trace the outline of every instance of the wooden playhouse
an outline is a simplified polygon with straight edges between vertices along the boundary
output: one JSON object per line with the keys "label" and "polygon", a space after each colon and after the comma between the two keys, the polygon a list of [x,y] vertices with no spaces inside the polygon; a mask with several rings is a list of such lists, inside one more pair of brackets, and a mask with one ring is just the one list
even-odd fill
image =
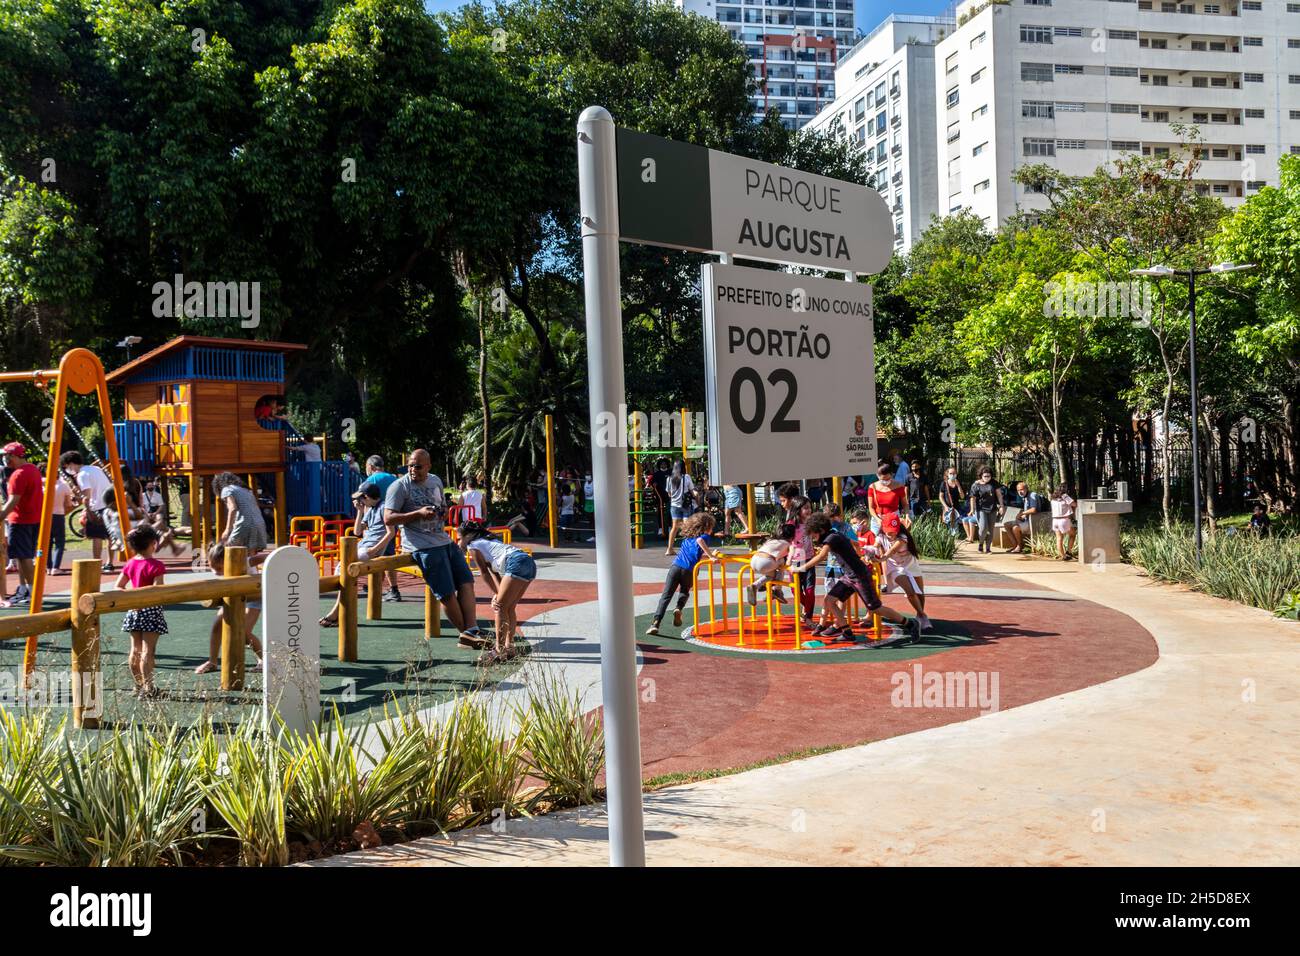
{"label": "wooden playhouse", "polygon": [[305,351],[307,346],[291,343],[181,335],[116,369],[106,377],[109,384],[125,389],[125,420],[116,426],[120,455],[136,476],[156,474],[164,480],[188,480],[195,542],[205,547],[219,535],[225,511],[213,499],[209,477],[225,471],[236,472],[256,488],[256,475],[273,475],[275,492],[275,543],[287,542],[289,517],[295,514],[324,514],[345,510],[349,480],[334,490],[329,477],[346,477],[347,469],[343,462],[291,461],[286,445],[303,440],[283,419],[257,416],[259,404],[284,393],[286,356]]}

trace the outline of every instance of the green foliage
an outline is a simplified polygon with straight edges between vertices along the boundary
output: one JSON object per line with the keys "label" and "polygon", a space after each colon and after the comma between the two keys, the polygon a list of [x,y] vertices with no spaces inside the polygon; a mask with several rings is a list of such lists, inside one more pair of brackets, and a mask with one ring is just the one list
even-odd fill
{"label": "green foliage", "polygon": [[577,805],[590,804],[598,799],[597,780],[604,767],[603,726],[598,714],[586,715],[580,690],[566,688],[553,674],[542,673],[529,682],[530,695],[527,706],[518,710],[518,721],[524,729],[524,742],[529,773],[546,783],[545,795],[556,803]]}
{"label": "green foliage", "polygon": [[915,518],[909,530],[919,549],[923,558],[947,561],[951,561],[955,555],[957,542],[947,525],[944,524],[939,516],[931,512]]}
{"label": "green foliage", "polygon": [[[464,697],[450,703],[437,719],[394,701],[377,724],[350,726],[336,713],[311,734],[265,734],[255,719],[222,736],[206,724],[186,736],[177,728],[117,727],[72,740],[63,737],[63,724],[46,717],[18,717],[0,709],[0,862],[76,866],[185,865],[214,840],[236,840],[241,866],[282,866],[290,861],[290,840],[318,841],[328,850],[347,843],[363,822],[389,834],[452,830],[527,812],[541,802],[573,806],[599,799],[596,782],[604,767],[603,728],[598,716],[585,714],[580,694],[564,689],[557,676],[538,669],[529,675],[527,700],[505,704],[490,695]],[[527,780],[542,780],[544,787],[523,790]]]}
{"label": "green foliage", "polygon": [[52,772],[38,764],[32,770],[46,769],[48,776],[37,776],[25,796],[0,788],[0,798],[14,817],[21,819],[27,839],[0,847],[0,853],[23,862],[61,866],[154,866],[166,860],[178,864],[183,849],[198,838],[192,828],[203,799],[193,760],[186,756],[175,727],[156,737],[139,726],[112,735],[97,746],[77,746],[65,739]]}
{"label": "green foliage", "polygon": [[1251,534],[1222,532],[1205,536],[1202,563],[1197,566],[1193,530],[1186,524],[1176,523],[1168,531],[1158,527],[1150,527],[1125,534],[1123,540],[1126,557],[1153,577],[1185,585],[1215,596],[1271,611],[1282,605],[1288,595],[1300,587],[1300,536],[1258,537]]}

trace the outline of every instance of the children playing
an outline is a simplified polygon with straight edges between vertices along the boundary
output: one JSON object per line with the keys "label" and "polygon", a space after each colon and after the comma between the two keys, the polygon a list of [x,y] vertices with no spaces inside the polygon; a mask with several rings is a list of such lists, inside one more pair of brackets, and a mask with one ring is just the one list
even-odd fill
{"label": "children playing", "polygon": [[[128,611],[123,618],[122,631],[131,635],[131,648],[127,661],[136,687],[135,696],[141,699],[153,699],[160,695],[153,682],[157,641],[160,635],[169,633],[162,607],[154,605]],[[132,590],[164,584],[165,566],[153,556],[159,544],[159,535],[150,525],[133,528],[127,535],[127,542],[133,555],[123,566],[116,583],[117,588],[124,590],[129,582]]]}
{"label": "children playing", "polygon": [[1052,527],[1055,534],[1058,553],[1062,560],[1071,560],[1074,545],[1075,533],[1072,519],[1075,509],[1075,501],[1069,494],[1066,486],[1062,484],[1057,486],[1055,491],[1051,496]]}
{"label": "children playing", "polygon": [[[377,484],[368,481],[362,484],[353,497],[356,514],[353,531],[359,538],[357,552],[357,560],[364,561],[394,552],[391,546],[395,538],[395,531],[384,524],[383,492]],[[336,599],[330,611],[318,621],[323,626],[332,627],[337,625],[342,594]]]}
{"label": "children playing", "polygon": [[[755,551],[750,560],[750,566],[753,572],[753,583],[747,586],[748,603],[752,606],[757,605],[757,591],[771,581],[787,580],[785,571],[796,532],[796,524],[787,522],[781,525],[775,534]],[[781,588],[775,586],[772,590],[772,597],[780,603],[787,603],[787,597]]]}
{"label": "children playing", "polygon": [[917,614],[920,630],[928,630],[932,625],[925,611],[924,583],[918,558],[919,549],[907,528],[902,525],[901,516],[896,513],[885,513],[881,518],[881,527],[875,546],[885,563],[885,591],[897,586],[902,589]]}
{"label": "children playing", "polygon": [[[856,636],[846,618],[845,607],[850,596],[856,593],[868,610],[878,612],[880,616],[905,628],[908,632],[903,638],[877,643],[874,647],[909,642],[919,639],[921,626],[917,618],[909,619],[896,610],[882,604],[869,569],[852,542],[844,535],[833,530],[830,518],[824,514],[814,514],[807,521],[806,530],[817,551],[801,565],[791,565],[791,573],[805,573],[834,555],[844,574],[826,591],[826,603],[833,617],[832,622],[813,629],[812,634],[817,637],[826,637],[837,643],[856,640]],[[871,521],[869,515],[864,520]]]}
{"label": "children playing", "polygon": [[495,615],[495,646],[487,650],[478,663],[487,665],[509,661],[521,654],[515,643],[518,628],[517,605],[537,575],[537,566],[533,557],[521,549],[495,538],[484,521],[468,520],[460,524],[458,540],[467,556],[472,555],[493,595],[491,604]]}
{"label": "children playing", "polygon": [[673,623],[677,628],[681,626],[683,610],[691,592],[694,570],[699,561],[712,558],[713,554],[708,547],[708,539],[714,529],[715,521],[712,515],[706,512],[699,512],[685,519],[681,525],[682,539],[675,559],[669,570],[651,626],[647,630],[647,635],[657,635],[664,615],[675,591],[679,594],[673,616]]}

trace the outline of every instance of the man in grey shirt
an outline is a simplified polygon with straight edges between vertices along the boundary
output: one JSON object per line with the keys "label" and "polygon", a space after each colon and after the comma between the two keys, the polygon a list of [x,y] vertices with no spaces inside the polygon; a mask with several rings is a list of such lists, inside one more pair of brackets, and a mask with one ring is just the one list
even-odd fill
{"label": "man in grey shirt", "polygon": [[431,591],[445,606],[449,618],[460,633],[460,646],[473,649],[483,649],[489,641],[482,636],[477,623],[473,576],[462,552],[451,540],[445,529],[446,508],[443,485],[439,477],[430,473],[430,456],[425,449],[415,449],[408,457],[407,473],[393,481],[388,488],[384,504],[384,523],[390,528],[401,530],[403,552],[411,555]]}

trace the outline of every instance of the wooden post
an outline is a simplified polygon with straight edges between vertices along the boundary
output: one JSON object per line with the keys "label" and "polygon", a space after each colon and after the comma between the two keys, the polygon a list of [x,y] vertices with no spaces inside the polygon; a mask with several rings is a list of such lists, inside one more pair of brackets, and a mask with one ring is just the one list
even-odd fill
{"label": "wooden post", "polygon": [[441,606],[440,601],[427,586],[425,592],[425,638],[441,637]]}
{"label": "wooden post", "polygon": [[[246,636],[246,600],[242,597],[228,597],[223,600],[222,622],[221,685],[222,690],[242,690],[244,681],[244,667]],[[241,546],[230,546],[225,549],[224,560],[224,577],[241,577],[248,574],[247,549]]]}
{"label": "wooden post", "polygon": [[101,565],[99,560],[91,558],[73,561],[71,600],[71,638],[72,644],[71,673],[74,726],[84,729],[98,729],[103,703],[99,658],[99,618],[97,614],[84,614],[79,610],[78,602],[81,595],[100,591]]}
{"label": "wooden post", "polygon": [[191,479],[197,491],[197,496],[192,494],[191,503],[192,518],[197,520],[200,540],[205,557],[212,543],[210,523],[209,492],[209,486],[202,475],[194,474]]}
{"label": "wooden post", "polygon": [[367,613],[367,619],[371,621],[382,619],[382,602],[384,579],[384,572],[374,572],[369,575],[368,580]]}
{"label": "wooden post", "polygon": [[346,534],[339,541],[339,560],[338,564],[340,595],[339,608],[337,617],[338,627],[338,660],[343,661],[356,661],[358,652],[358,603],[356,587],[357,579],[351,576],[348,571],[350,564],[357,560],[358,540],[354,535]]}
{"label": "wooden post", "polygon": [[288,543],[288,526],[286,480],[285,471],[281,470],[276,473],[275,480],[275,542],[277,547],[283,546]]}

